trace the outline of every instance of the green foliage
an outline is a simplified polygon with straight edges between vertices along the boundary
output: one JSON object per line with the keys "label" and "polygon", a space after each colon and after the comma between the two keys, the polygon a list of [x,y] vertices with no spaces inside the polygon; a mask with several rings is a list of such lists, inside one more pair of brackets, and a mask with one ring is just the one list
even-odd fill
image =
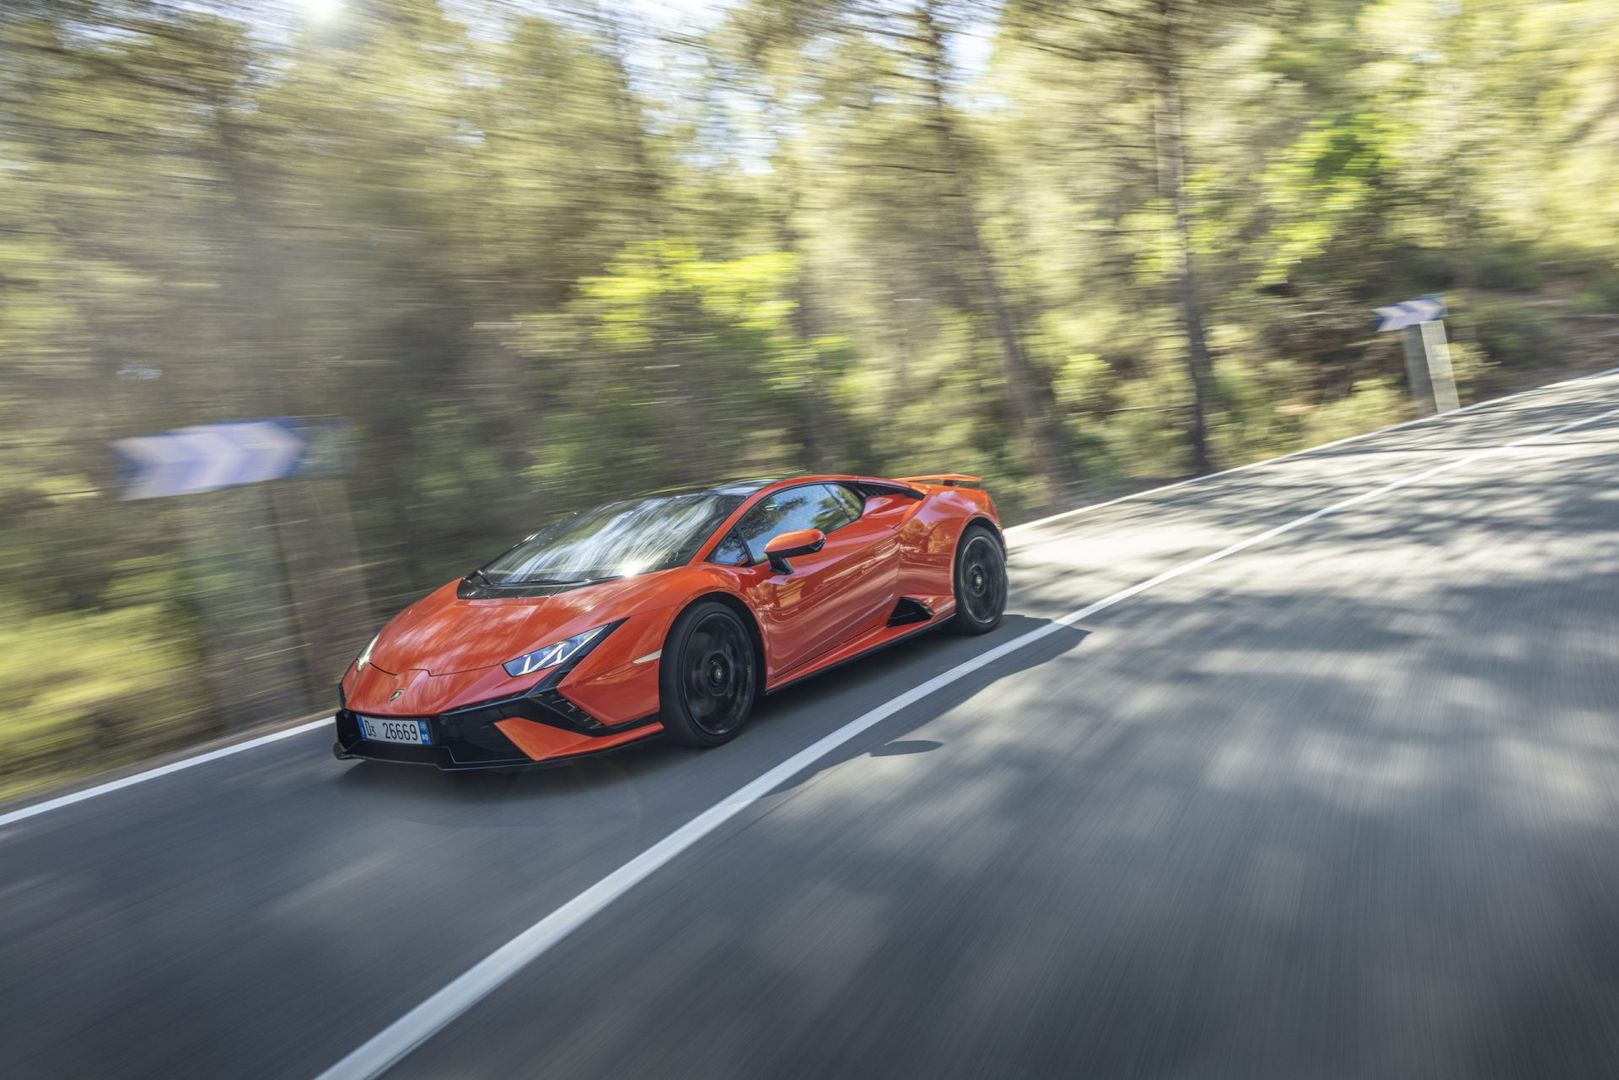
{"label": "green foliage", "polygon": [[1117,387],[1113,398],[1118,404],[1101,427],[1108,455],[1119,475],[1139,479],[1154,479],[1183,474],[1186,470],[1184,428],[1187,416],[1184,406],[1187,394],[1179,373],[1167,371],[1155,375],[1123,382]]}
{"label": "green foliage", "polygon": [[1215,430],[1215,442],[1221,461],[1234,465],[1286,453],[1300,446],[1303,380],[1296,365],[1283,361],[1273,361],[1263,365],[1251,365],[1234,356],[1218,361],[1215,370],[1219,421]]}
{"label": "green foliage", "polygon": [[[1372,306],[1444,291],[1463,396],[1477,400],[1564,364],[1600,361],[1619,300],[1619,9],[1604,0],[1210,2],[1006,0],[736,0],[671,35],[587,3],[350,3],[320,26],[254,2],[0,5],[0,604],[5,616],[0,692],[22,710],[20,764],[33,778],[86,753],[99,762],[214,730],[221,700],[254,688],[262,717],[327,699],[331,656],[360,647],[377,619],[555,515],[628,492],[733,474],[809,468],[982,473],[1011,517],[1194,468],[1193,386],[1202,385],[1210,461],[1229,466],[1404,418],[1399,342],[1370,332]],[[326,489],[120,504],[107,440],[215,419],[279,415],[344,417],[353,431],[353,470]],[[317,652],[290,613],[285,568],[305,596],[364,584],[372,613],[327,621],[341,647]],[[987,64],[968,68],[967,34],[994,36]]]}
{"label": "green foliage", "polygon": [[1408,417],[1411,407],[1396,380],[1391,377],[1356,383],[1348,395],[1313,409],[1304,418],[1302,443],[1308,446],[1320,445],[1400,422]]}
{"label": "green foliage", "polygon": [[1504,393],[1514,385],[1500,366],[1490,361],[1476,345],[1463,341],[1450,341],[1449,348],[1454,376],[1458,386],[1458,393],[1464,403],[1484,400]]}
{"label": "green foliage", "polygon": [[8,752],[0,771],[0,797],[67,767],[81,770],[136,753],[150,753],[213,733],[193,674],[197,658],[190,642],[164,629],[172,624],[162,605],[139,604],[102,612],[25,613],[11,606],[0,607],[0,684],[8,695]]}
{"label": "green foliage", "polygon": [[1566,361],[1570,342],[1569,335],[1554,313],[1543,306],[1502,299],[1480,299],[1470,307],[1464,326],[1470,324],[1472,337],[1488,362],[1506,368],[1554,367]]}
{"label": "green foliage", "polygon": [[1488,246],[1478,253],[1477,262],[1473,268],[1473,282],[1477,288],[1494,291],[1526,292],[1536,289],[1545,279],[1545,270],[1539,264],[1531,247],[1526,243],[1496,243]]}

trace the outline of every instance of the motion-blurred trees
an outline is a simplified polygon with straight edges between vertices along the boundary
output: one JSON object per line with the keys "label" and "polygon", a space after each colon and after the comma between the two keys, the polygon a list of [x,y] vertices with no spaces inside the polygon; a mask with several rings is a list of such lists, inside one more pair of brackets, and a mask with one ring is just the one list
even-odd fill
{"label": "motion-blurred trees", "polygon": [[[295,594],[364,586],[376,618],[554,515],[625,492],[734,474],[809,468],[980,471],[1012,516],[1112,487],[1251,459],[1403,415],[1398,341],[1370,333],[1369,307],[1432,290],[1448,295],[1465,395],[1490,394],[1611,350],[1619,313],[1619,11],[1605,0],[1289,0],[1281,4],[1171,0],[729,0],[650,27],[588,0],[349,0],[321,22],[296,5],[223,0],[16,0],[0,8],[0,573],[6,656],[0,688],[19,713],[15,776],[91,750],[96,761],[231,727],[231,681],[254,684],[264,714],[315,702],[289,652],[321,671],[340,623],[292,631],[279,565],[293,567]],[[215,419],[277,415],[341,418],[354,434],[353,467],[340,483],[119,504],[107,440]]]}

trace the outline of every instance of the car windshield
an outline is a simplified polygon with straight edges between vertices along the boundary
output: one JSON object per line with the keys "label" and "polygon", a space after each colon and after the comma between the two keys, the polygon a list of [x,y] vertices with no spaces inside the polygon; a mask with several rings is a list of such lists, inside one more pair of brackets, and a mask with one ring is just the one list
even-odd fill
{"label": "car windshield", "polygon": [[525,584],[561,584],[628,576],[673,567],[689,561],[701,545],[745,497],[735,492],[706,491],[655,496],[607,504],[557,521],[476,571],[494,586]]}

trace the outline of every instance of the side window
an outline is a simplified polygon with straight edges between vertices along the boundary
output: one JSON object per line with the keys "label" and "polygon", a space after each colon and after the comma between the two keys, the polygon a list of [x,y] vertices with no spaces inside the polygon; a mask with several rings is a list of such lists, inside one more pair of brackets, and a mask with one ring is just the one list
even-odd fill
{"label": "side window", "polygon": [[841,484],[828,485],[830,489],[843,505],[849,515],[851,521],[858,520],[862,514],[865,500],[848,487]]}
{"label": "side window", "polygon": [[845,504],[834,491],[825,485],[811,484],[783,490],[768,496],[748,512],[739,523],[732,536],[740,536],[753,562],[763,561],[765,544],[781,533],[813,528],[829,534],[854,520]]}
{"label": "side window", "polygon": [[747,546],[740,539],[737,531],[733,529],[716,547],[709,560],[714,563],[732,566],[741,566],[749,564],[750,558]]}

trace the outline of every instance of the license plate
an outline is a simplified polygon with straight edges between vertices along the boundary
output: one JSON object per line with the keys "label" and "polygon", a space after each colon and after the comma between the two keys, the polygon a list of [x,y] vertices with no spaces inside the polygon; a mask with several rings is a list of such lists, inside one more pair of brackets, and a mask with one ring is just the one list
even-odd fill
{"label": "license plate", "polygon": [[427,720],[397,719],[357,716],[363,739],[375,741],[421,745],[431,745],[431,738]]}

